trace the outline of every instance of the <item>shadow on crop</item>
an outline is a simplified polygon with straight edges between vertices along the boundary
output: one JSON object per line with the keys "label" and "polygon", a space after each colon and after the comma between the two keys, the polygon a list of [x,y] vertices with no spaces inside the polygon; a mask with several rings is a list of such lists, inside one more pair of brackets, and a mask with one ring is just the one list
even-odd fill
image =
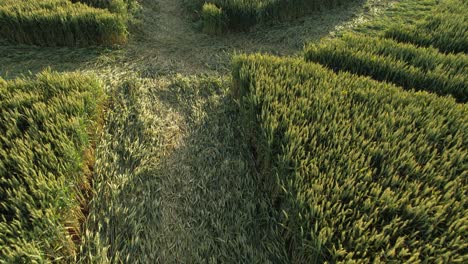
{"label": "shadow on crop", "polygon": [[91,47],[87,48],[77,47],[45,47],[21,45],[15,45],[2,42],[0,45],[0,77],[7,79],[11,79],[24,75],[35,74],[47,68],[60,72],[82,70],[89,70],[94,64],[99,63],[100,59],[111,54],[111,50],[100,47]]}
{"label": "shadow on crop", "polygon": [[140,101],[137,108],[131,108],[131,104],[119,106],[129,111],[123,111],[125,121],[120,126],[125,132],[112,135],[116,142],[103,143],[110,146],[100,161],[111,165],[104,168],[101,180],[114,187],[105,189],[102,193],[109,193],[95,201],[101,204],[95,206],[94,216],[99,219],[92,231],[100,236],[103,246],[109,246],[108,256],[134,263],[282,263],[285,255],[281,240],[275,235],[276,227],[271,216],[270,206],[266,195],[258,190],[255,171],[240,126],[238,107],[227,90],[228,80],[217,77],[186,77],[176,76],[165,82],[149,83],[138,96]]}

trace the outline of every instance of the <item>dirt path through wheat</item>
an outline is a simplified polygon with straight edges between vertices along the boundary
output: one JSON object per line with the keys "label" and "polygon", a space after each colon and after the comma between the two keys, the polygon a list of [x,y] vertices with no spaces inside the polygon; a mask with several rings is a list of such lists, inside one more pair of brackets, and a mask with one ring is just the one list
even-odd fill
{"label": "dirt path through wheat", "polygon": [[157,79],[138,78],[124,83],[116,92],[113,101],[113,110],[109,113],[104,135],[97,151],[96,173],[97,191],[92,206],[92,217],[88,222],[88,236],[84,250],[85,260],[92,262],[157,263],[279,263],[285,254],[281,239],[275,236],[275,226],[270,215],[270,207],[266,195],[258,190],[252,162],[246,143],[243,139],[237,106],[229,94],[228,80],[217,77],[193,77],[174,76]]}

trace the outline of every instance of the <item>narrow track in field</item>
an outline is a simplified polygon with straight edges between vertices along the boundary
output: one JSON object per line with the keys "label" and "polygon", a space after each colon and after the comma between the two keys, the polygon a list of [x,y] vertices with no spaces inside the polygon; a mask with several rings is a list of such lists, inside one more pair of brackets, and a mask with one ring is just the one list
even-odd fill
{"label": "narrow track in field", "polygon": [[121,260],[125,263],[236,263],[240,261],[246,263],[271,263],[284,254],[280,238],[273,236],[275,227],[269,213],[270,207],[265,195],[257,190],[251,159],[248,155],[248,148],[243,140],[236,104],[229,94],[228,83],[217,77],[192,77],[172,76],[155,79],[139,79],[129,86],[124,85],[116,94],[114,102],[117,107],[109,113],[105,132],[97,152],[96,172],[98,181],[97,192],[93,205],[93,218],[89,224],[93,236],[88,237],[92,259],[101,262]]}

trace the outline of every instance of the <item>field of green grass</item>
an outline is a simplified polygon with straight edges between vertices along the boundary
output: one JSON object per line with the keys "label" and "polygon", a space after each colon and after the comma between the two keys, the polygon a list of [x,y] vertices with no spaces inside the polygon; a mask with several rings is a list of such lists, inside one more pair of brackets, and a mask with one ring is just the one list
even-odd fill
{"label": "field of green grass", "polygon": [[247,137],[254,146],[262,182],[274,202],[280,224],[288,246],[290,259],[294,263],[312,263],[356,261],[360,263],[377,262],[415,262],[420,260],[449,263],[463,262],[465,242],[463,238],[466,225],[464,198],[466,183],[468,109],[465,104],[458,104],[451,98],[444,98],[423,92],[406,92],[395,86],[345,73],[336,74],[319,65],[298,60],[258,55],[239,56],[234,59],[233,74],[243,113]]}
{"label": "field of green grass", "polygon": [[439,49],[441,52],[452,53],[468,53],[468,21],[467,17],[468,9],[468,5],[466,1],[462,0],[444,0],[434,9],[432,14],[428,14],[424,19],[414,25],[400,25],[402,24],[393,25],[391,29],[384,33],[386,36],[403,42],[407,42],[422,46],[432,46]]}
{"label": "field of green grass", "polygon": [[19,1],[13,0],[2,0],[0,3],[0,20],[2,23],[0,27],[0,37],[14,43],[47,46],[73,46],[96,45],[109,45],[122,44],[126,42],[128,33],[127,27],[128,13],[127,11],[129,3],[124,2],[124,0],[81,1],[59,0],[44,0],[40,1],[32,0]]}
{"label": "field of green grass", "polygon": [[258,1],[224,0],[62,0],[22,1],[0,0],[0,235],[0,263],[418,263],[466,263],[468,214],[466,201],[468,168],[468,72],[466,11],[468,4],[465,0],[272,0]]}
{"label": "field of green grass", "polygon": [[311,45],[306,49],[305,60],[321,63],[335,70],[345,70],[357,74],[370,76],[377,80],[392,82],[407,89],[424,90],[433,92],[442,96],[451,95],[460,102],[465,103],[468,99],[468,74],[466,66],[468,65],[468,57],[465,53],[453,54],[443,54],[438,49],[421,47],[413,45],[375,37],[368,37],[364,35],[350,34],[342,37],[342,38]]}
{"label": "field of green grass", "polygon": [[94,162],[93,145],[98,135],[101,124],[104,98],[102,85],[95,77],[74,73],[60,74],[56,72],[45,71],[34,77],[6,81],[0,78],[0,136],[1,149],[0,176],[0,210],[1,214],[0,225],[0,255],[2,263],[42,263],[50,261],[70,261],[78,254],[77,242],[82,236],[82,225],[88,209],[87,200],[92,190],[92,167]]}

